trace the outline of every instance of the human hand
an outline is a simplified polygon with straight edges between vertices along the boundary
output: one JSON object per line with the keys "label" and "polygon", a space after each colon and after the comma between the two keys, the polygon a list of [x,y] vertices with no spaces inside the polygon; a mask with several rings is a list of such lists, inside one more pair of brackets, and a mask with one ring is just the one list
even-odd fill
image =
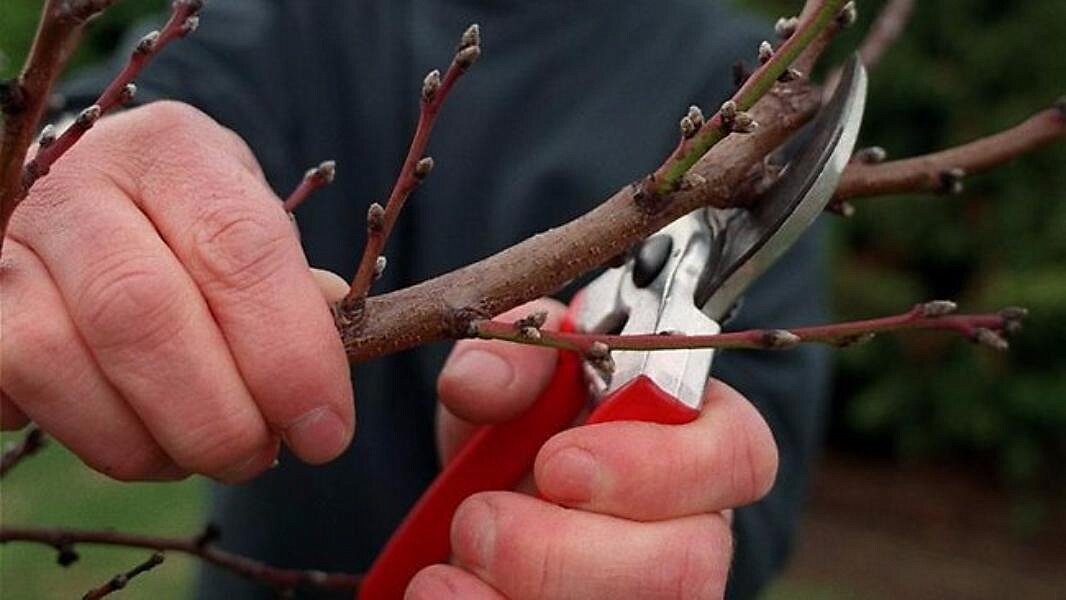
{"label": "human hand", "polygon": [[349,443],[354,429],[354,408],[347,361],[322,292],[306,262],[290,220],[267,185],[254,157],[238,136],[187,105],[162,101],[100,121],[32,190],[11,221],[0,271],[0,307],[3,313],[0,359],[3,429],[14,429],[32,420],[95,469],[121,480],[172,479],[196,472],[229,482],[247,480],[273,464],[281,439],[304,461],[319,463],[335,458]]}
{"label": "human hand", "polygon": [[[459,507],[452,524],[453,565],[435,565],[420,572],[409,586],[407,598],[583,598],[711,598],[723,596],[732,552],[729,510],[758,500],[771,488],[777,469],[777,449],[767,424],[749,402],[725,384],[710,380],[701,417],[683,426],[620,421],[576,428],[557,434],[540,449],[534,468],[534,484],[547,501],[510,491],[474,494]],[[442,455],[447,462],[477,424],[512,419],[531,404],[553,375],[555,351],[475,339],[458,343],[437,381],[441,403],[437,425]],[[537,310],[549,310],[548,328],[557,327],[565,307],[544,299],[511,312],[515,319]]]}

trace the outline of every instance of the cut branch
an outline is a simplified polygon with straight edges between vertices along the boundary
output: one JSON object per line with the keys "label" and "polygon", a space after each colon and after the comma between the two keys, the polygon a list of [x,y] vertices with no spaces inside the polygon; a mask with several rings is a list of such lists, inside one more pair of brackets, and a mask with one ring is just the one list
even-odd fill
{"label": "cut branch", "polygon": [[10,527],[0,527],[0,543],[27,542],[48,545],[70,557],[76,558],[71,548],[78,544],[103,545],[150,549],[158,552],[167,551],[178,552],[190,555],[246,578],[267,584],[277,589],[288,590],[304,586],[322,589],[352,591],[358,590],[362,577],[358,575],[310,570],[297,570],[274,567],[255,560],[218,549],[209,544],[213,536],[203,535],[187,538],[168,538],[107,531],[97,531],[66,529],[41,529]]}
{"label": "cut branch", "polygon": [[162,553],[156,552],[150,556],[147,560],[128,571],[117,575],[101,586],[87,593],[83,596],[83,600],[97,600],[125,588],[131,580],[163,563],[165,558]]}
{"label": "cut branch", "polygon": [[23,460],[39,451],[46,444],[44,434],[38,427],[32,427],[26,433],[21,440],[12,444],[4,451],[0,465],[0,478],[5,475]]}
{"label": "cut branch", "polygon": [[918,192],[951,192],[958,174],[967,175],[986,170],[1005,163],[1016,157],[1066,137],[1066,102],[1060,100],[1059,105],[1036,114],[1013,128],[967,144],[932,154],[877,164],[868,164],[857,160],[847,167],[834,197],[835,204],[854,198]]}
{"label": "cut branch", "polygon": [[424,154],[441,108],[456,82],[481,55],[479,26],[475,24],[469,27],[461,37],[458,49],[443,77],[435,70],[429,73],[423,83],[420,114],[416,129],[405,160],[379,220],[368,218],[368,236],[366,245],[345,303],[353,307],[361,307],[376,277],[380,275],[382,252],[408,197],[421,183],[433,168],[433,160]]}
{"label": "cut branch", "polygon": [[645,335],[609,335],[556,332],[537,329],[537,335],[530,335],[530,327],[522,322],[479,321],[472,325],[472,337],[556,348],[587,354],[602,354],[603,347],[613,351],[649,351],[706,348],[779,350],[792,348],[801,343],[819,343],[844,346],[867,340],[879,333],[914,330],[934,330],[955,332],[975,342],[1004,351],[1008,346],[1003,334],[1016,333],[1025,314],[1025,309],[1007,308],[993,314],[950,314],[956,309],[953,302],[935,301],[917,305],[903,314],[873,319],[788,329],[762,329],[707,335],[687,335],[650,333]]}

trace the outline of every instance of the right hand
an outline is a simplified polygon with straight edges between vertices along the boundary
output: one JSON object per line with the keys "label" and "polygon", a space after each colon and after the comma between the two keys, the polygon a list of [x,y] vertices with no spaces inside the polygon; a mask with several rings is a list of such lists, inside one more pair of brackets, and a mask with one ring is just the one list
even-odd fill
{"label": "right hand", "polygon": [[33,421],[95,469],[120,480],[175,479],[195,472],[228,482],[245,481],[272,465],[283,440],[300,459],[316,464],[336,458],[351,441],[355,418],[348,364],[323,294],[337,296],[309,269],[292,224],[266,182],[253,155],[238,136],[187,105],[162,101],[102,120],[37,183],[11,220],[0,265],[0,308],[3,320],[0,338],[0,420],[6,431]]}

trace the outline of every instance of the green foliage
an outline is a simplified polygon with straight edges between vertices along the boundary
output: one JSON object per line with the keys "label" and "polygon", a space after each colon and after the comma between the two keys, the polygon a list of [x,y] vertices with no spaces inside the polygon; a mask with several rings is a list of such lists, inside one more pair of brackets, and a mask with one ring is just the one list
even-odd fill
{"label": "green foliage", "polygon": [[[838,318],[859,318],[898,312],[918,300],[956,298],[967,313],[1020,304],[1032,310],[1025,330],[1012,341],[1012,351],[1002,356],[944,336],[923,334],[877,340],[866,346],[839,352],[834,430],[852,446],[889,448],[905,458],[982,458],[1025,498],[1031,491],[1063,487],[1062,467],[1066,453],[1066,362],[1062,345],[1066,338],[1066,145],[1059,144],[987,173],[966,179],[966,191],[958,197],[914,196],[859,201],[857,217],[834,225],[834,295]],[[956,0],[918,3],[906,33],[872,75],[869,110],[860,144],[885,146],[891,159],[929,152],[984,136],[1015,124],[1066,94],[1066,3],[1056,0],[1005,2],[998,0]],[[854,45],[883,2],[860,2],[860,25],[833,49],[838,56]],[[773,2],[776,10],[794,10],[793,2]],[[765,8],[768,2],[747,2]]]}

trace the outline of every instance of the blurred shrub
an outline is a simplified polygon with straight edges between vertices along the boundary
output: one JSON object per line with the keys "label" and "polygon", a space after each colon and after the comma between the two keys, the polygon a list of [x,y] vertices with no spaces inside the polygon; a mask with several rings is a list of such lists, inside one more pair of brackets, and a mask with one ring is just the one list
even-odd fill
{"label": "blurred shrub", "polygon": [[[929,196],[893,197],[860,201],[855,218],[835,224],[833,292],[839,318],[857,318],[899,312],[918,300],[953,298],[969,313],[1010,305],[1024,305],[1032,311],[1026,328],[1003,356],[945,336],[928,334],[881,338],[868,345],[839,352],[833,429],[834,440],[853,449],[887,449],[903,457],[984,457],[1013,488],[1025,492],[1065,487],[1062,466],[1066,458],[1066,234],[1066,149],[1061,143],[986,174],[966,179],[966,191],[958,197]],[[971,140],[1015,124],[1066,93],[1066,1],[1003,2],[999,0],[948,0],[940,2],[918,2],[907,32],[872,75],[869,108],[860,144],[885,146],[891,159],[924,153]],[[833,49],[841,56],[856,44],[862,31],[884,2],[859,2],[862,22]],[[784,11],[795,10],[795,3],[747,0],[747,5]]]}

